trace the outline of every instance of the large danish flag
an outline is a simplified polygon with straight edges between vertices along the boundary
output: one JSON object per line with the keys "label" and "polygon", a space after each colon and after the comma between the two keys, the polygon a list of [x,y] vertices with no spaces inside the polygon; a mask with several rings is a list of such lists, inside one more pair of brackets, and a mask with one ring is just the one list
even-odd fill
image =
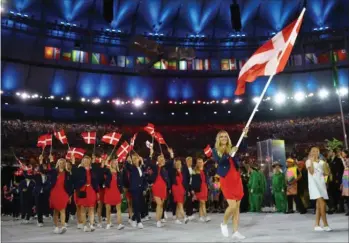
{"label": "large danish flag", "polygon": [[86,151],[84,149],[80,148],[70,147],[66,155],[66,159],[71,159],[73,157],[79,159],[81,159],[84,155]]}
{"label": "large danish flag", "polygon": [[132,137],[130,141],[130,145],[131,149],[130,149],[131,151],[134,147],[135,142],[137,135],[137,133],[135,133],[133,137]]}
{"label": "large danish flag", "polygon": [[207,145],[204,149],[205,156],[206,155],[209,159],[212,155],[212,150],[210,146],[211,145]]}
{"label": "large danish flag", "polygon": [[117,156],[120,161],[124,159],[131,150],[131,148],[129,144],[128,145],[127,141],[124,141],[124,142],[118,149],[116,153]]}
{"label": "large danish flag", "polygon": [[166,143],[163,137],[159,132],[155,132],[154,136],[158,143],[161,144],[166,144]]}
{"label": "large danish flag", "polygon": [[81,133],[81,135],[83,138],[86,144],[95,144],[96,142],[96,132],[85,132]]}
{"label": "large danish flag", "polygon": [[155,129],[154,124],[150,123],[148,123],[148,125],[144,127],[144,130],[152,136],[154,136],[155,132]]}
{"label": "large danish flag", "polygon": [[52,145],[52,135],[50,134],[45,134],[40,136],[39,136],[37,144],[37,147],[45,148],[48,145]]}
{"label": "large danish flag", "polygon": [[241,69],[239,75],[237,83],[237,87],[235,93],[237,95],[241,95],[245,93],[245,88],[246,82],[253,82],[257,77],[262,76],[271,76],[283,71],[286,65],[293,48],[301,26],[304,14],[305,9],[304,8],[298,19],[294,21],[259,48],[250,58]]}
{"label": "large danish flag", "polygon": [[101,141],[106,142],[104,143],[110,144],[116,146],[120,139],[122,135],[118,133],[114,132],[106,134],[102,137]]}
{"label": "large danish flag", "polygon": [[60,130],[59,132],[57,132],[55,130],[54,135],[62,144],[67,144],[68,142],[67,138],[65,134],[64,130]]}

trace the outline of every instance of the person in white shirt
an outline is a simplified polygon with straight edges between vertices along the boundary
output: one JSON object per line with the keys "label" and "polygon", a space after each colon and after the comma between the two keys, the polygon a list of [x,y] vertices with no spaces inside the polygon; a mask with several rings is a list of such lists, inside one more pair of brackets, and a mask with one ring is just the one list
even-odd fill
{"label": "person in white shirt", "polygon": [[[312,200],[316,200],[316,218],[314,230],[317,231],[332,231],[328,224],[326,214],[326,204],[325,200],[328,200],[327,188],[326,187],[325,176],[329,175],[329,170],[327,165],[325,161],[320,159],[320,153],[319,148],[313,147],[310,152],[308,158],[306,162],[306,166],[308,170],[308,183],[310,198]],[[322,219],[324,227],[320,227],[320,218]]]}

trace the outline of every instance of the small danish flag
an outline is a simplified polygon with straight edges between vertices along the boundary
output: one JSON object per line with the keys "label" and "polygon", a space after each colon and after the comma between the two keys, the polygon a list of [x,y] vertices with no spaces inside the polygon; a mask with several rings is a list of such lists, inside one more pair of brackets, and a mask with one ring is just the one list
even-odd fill
{"label": "small danish flag", "polygon": [[144,130],[152,136],[154,136],[155,130],[154,124],[150,123],[148,123],[148,125],[144,127]]}
{"label": "small danish flag", "polygon": [[67,153],[66,155],[66,159],[71,159],[73,157],[79,159],[81,159],[84,155],[86,151],[84,149],[80,148],[70,147],[70,148]]}
{"label": "small danish flag", "polygon": [[106,142],[104,143],[110,144],[116,146],[118,143],[122,135],[118,133],[114,132],[106,134],[102,137],[101,141]]}
{"label": "small danish flag", "polygon": [[127,142],[128,141],[124,141],[124,142],[118,149],[116,153],[118,158],[120,158],[119,160],[120,162],[120,159],[126,158],[127,154],[131,151],[131,147],[130,146]]}
{"label": "small danish flag", "polygon": [[96,132],[85,132],[81,133],[81,135],[83,138],[86,144],[95,144],[96,142]]}
{"label": "small danish flag", "polygon": [[37,147],[45,148],[48,145],[52,145],[52,135],[50,134],[45,134],[40,136],[39,136],[37,144]]}
{"label": "small danish flag", "polygon": [[159,144],[166,144],[166,143],[163,137],[159,132],[155,132],[154,135],[155,138]]}
{"label": "small danish flag", "polygon": [[212,155],[212,150],[210,146],[211,145],[207,145],[204,149],[205,156],[206,155],[209,159]]}
{"label": "small danish flag", "polygon": [[63,129],[57,132],[55,130],[54,135],[62,144],[68,144],[68,142],[67,138]]}

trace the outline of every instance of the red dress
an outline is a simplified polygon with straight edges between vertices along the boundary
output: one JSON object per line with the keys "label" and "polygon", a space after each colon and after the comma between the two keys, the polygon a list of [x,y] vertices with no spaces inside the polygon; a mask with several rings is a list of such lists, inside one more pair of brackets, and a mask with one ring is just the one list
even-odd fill
{"label": "red dress", "polygon": [[86,198],[78,198],[80,197],[76,196],[76,204],[80,206],[89,207],[95,207],[97,200],[97,195],[93,188],[91,184],[91,171],[90,169],[86,169],[86,183],[82,188],[81,186],[80,191],[82,191],[86,190]]}
{"label": "red dress", "polygon": [[99,188],[99,192],[97,194],[97,201],[100,202],[104,203],[105,192],[105,188]]}
{"label": "red dress", "polygon": [[[129,193],[128,188],[126,192],[126,197],[128,201],[132,200],[132,196],[130,192]],[[128,171],[126,172],[127,174],[128,181],[130,181],[130,174]]]}
{"label": "red dress", "polygon": [[114,206],[120,204],[121,202],[121,195],[118,188],[117,183],[117,173],[115,172],[112,173],[112,178],[110,183],[110,187],[108,189],[107,187],[103,190],[105,190],[104,195],[104,203],[110,205]]}
{"label": "red dress", "polygon": [[158,197],[163,200],[165,200],[167,196],[167,187],[165,182],[162,177],[160,173],[161,169],[161,167],[158,167],[158,174],[156,179],[152,187],[153,195],[154,197]]}
{"label": "red dress", "polygon": [[55,186],[51,189],[49,201],[50,203],[50,208],[51,208],[55,210],[62,210],[66,208],[69,200],[69,196],[66,191],[64,186],[65,178],[65,172],[60,172],[57,177],[57,180]]}
{"label": "red dress", "polygon": [[201,181],[201,185],[200,192],[199,192],[195,194],[197,199],[201,201],[207,201],[208,197],[208,188],[206,182],[206,176],[204,171],[202,169],[200,172]]}
{"label": "red dress", "polygon": [[236,200],[240,201],[243,197],[244,195],[242,181],[240,173],[236,170],[234,163],[232,158],[229,158],[230,168],[226,176],[224,177],[220,177],[220,179],[221,189],[225,198],[225,199]]}
{"label": "red dress", "polygon": [[177,172],[176,180],[177,184],[173,184],[172,187],[172,192],[175,204],[176,203],[184,203],[185,191],[185,190],[182,183],[183,181],[183,177],[181,172]]}

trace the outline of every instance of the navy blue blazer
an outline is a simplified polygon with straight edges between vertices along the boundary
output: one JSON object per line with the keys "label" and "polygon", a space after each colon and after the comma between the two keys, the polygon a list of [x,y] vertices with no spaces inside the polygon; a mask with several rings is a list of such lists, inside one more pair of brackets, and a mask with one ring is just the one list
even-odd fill
{"label": "navy blue blazer", "polygon": [[[110,184],[112,179],[112,174],[110,170],[106,168],[104,170],[105,179],[104,182],[104,186],[108,188],[110,188]],[[117,182],[116,182],[120,193],[123,193],[123,183],[122,185],[123,181],[122,174],[123,173],[117,172]]]}
{"label": "navy blue blazer", "polygon": [[[20,198],[23,199],[24,193],[27,197],[29,194],[31,199],[32,198],[32,194],[35,186],[35,182],[32,180],[30,180],[29,185],[30,186],[27,186],[27,182],[25,178],[24,180],[22,180],[19,184],[18,189],[20,194]],[[33,201],[28,202],[30,203]]]}
{"label": "navy blue blazer", "polygon": [[206,184],[208,188],[209,182],[209,177],[208,172],[204,169],[205,176],[206,180],[205,182],[202,182],[200,173],[198,174],[196,173],[192,175],[192,183],[191,187],[194,192],[200,192],[201,190],[201,185],[202,183],[206,183]]}
{"label": "navy blue blazer", "polygon": [[127,162],[125,162],[125,166],[128,172],[130,173],[129,188],[130,193],[143,193],[147,188],[147,183],[146,178],[145,171],[142,170],[142,176],[140,176],[139,172],[137,167]]}
{"label": "navy blue blazer", "polygon": [[[145,159],[144,162],[147,168],[151,170],[152,172],[148,177],[149,183],[153,184],[156,180],[159,174],[158,172],[159,168],[159,166],[151,161],[151,159]],[[169,187],[170,189],[170,181],[169,177],[168,172],[172,167],[173,169],[173,160],[168,160],[170,161],[166,161],[165,165],[160,169],[160,175],[166,184],[168,189]]]}
{"label": "navy blue blazer", "polygon": [[42,190],[44,194],[50,191],[50,186],[49,179],[46,173],[44,173],[46,176],[46,180],[47,181],[43,182],[41,174],[38,174],[34,175],[35,186],[34,188],[33,195],[35,196],[39,196]]}
{"label": "navy blue blazer", "polygon": [[[79,190],[86,184],[87,180],[86,173],[86,169],[83,167],[76,167],[76,165],[73,165],[72,170],[72,174],[74,178],[74,188],[77,190]],[[100,172],[93,167],[90,169],[91,173],[91,185],[93,189],[97,192],[99,191],[99,180],[98,173]]]}
{"label": "navy blue blazer", "polygon": [[[213,150],[212,156],[214,160],[218,163],[217,174],[222,177],[225,177],[230,169],[230,166],[229,159],[232,157],[228,154],[223,154],[222,157],[219,156],[215,148]],[[239,149],[240,152],[246,151],[247,150],[247,146],[246,139],[243,139],[241,145]],[[238,170],[240,166],[237,154],[237,152],[233,158],[232,158],[234,162],[235,168]]]}
{"label": "navy blue blazer", "polygon": [[103,187],[105,178],[104,179],[105,172],[105,168],[101,168],[100,164],[92,163],[91,168],[92,166],[92,169],[96,172],[99,188],[102,188]]}

